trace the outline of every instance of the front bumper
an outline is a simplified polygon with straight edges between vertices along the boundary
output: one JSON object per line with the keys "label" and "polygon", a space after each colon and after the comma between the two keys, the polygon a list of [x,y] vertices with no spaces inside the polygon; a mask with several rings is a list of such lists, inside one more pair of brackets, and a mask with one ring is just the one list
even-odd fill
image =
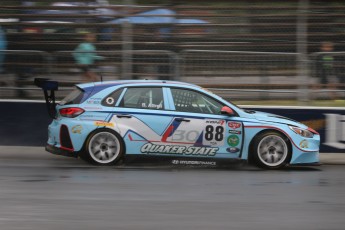
{"label": "front bumper", "polygon": [[78,158],[78,152],[73,152],[59,148],[52,145],[48,145],[50,144],[46,145],[45,150],[51,153],[56,155],[60,155],[70,157]]}

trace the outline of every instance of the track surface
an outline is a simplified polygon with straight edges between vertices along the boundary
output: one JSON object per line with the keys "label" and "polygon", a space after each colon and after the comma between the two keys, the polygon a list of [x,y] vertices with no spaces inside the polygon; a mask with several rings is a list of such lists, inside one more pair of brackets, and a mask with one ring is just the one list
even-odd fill
{"label": "track surface", "polygon": [[142,229],[146,230],[161,229],[196,229],[200,230],[231,229],[333,229],[345,230],[345,167],[340,165],[313,167],[292,168],[280,171],[267,171],[248,166],[234,166],[227,169],[149,166],[95,167],[76,159],[54,156],[39,148],[12,148],[0,147],[0,229],[9,230],[18,229],[25,230],[98,229]]}

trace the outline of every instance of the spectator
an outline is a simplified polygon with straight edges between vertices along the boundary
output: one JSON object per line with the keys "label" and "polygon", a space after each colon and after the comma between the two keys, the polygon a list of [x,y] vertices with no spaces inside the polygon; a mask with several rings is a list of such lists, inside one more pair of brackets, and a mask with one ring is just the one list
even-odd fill
{"label": "spectator", "polygon": [[85,33],[85,41],[79,44],[77,48],[74,50],[73,54],[74,58],[81,69],[83,73],[83,77],[84,77],[86,81],[99,81],[99,76],[93,72],[92,71],[92,67],[93,69],[95,65],[95,61],[103,59],[103,57],[97,55],[95,46],[92,44],[95,42],[96,38],[95,34],[91,33],[87,33],[86,35]]}
{"label": "spectator", "polygon": [[[319,79],[319,83],[320,83],[325,86],[328,90],[336,90],[337,86],[339,82],[336,75],[335,74],[334,62],[334,58],[332,54],[330,53],[332,52],[334,47],[332,42],[322,42],[321,45],[320,49],[321,53],[318,58],[317,61],[317,76]],[[332,99],[335,99],[337,93],[330,91],[328,96]]]}
{"label": "spectator", "polygon": [[2,51],[0,51],[0,73],[3,73],[4,69],[3,68],[3,64],[5,56],[5,52],[3,51],[5,51],[7,47],[7,43],[4,31],[2,29],[0,25],[0,50],[4,50]]}

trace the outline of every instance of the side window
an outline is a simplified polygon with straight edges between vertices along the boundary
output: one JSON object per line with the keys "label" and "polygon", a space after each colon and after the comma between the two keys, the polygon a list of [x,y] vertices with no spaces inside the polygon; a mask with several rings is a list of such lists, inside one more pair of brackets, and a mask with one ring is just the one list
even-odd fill
{"label": "side window", "polygon": [[220,114],[221,109],[224,105],[220,103],[212,98],[208,96],[195,91],[189,90],[172,88],[171,90],[174,103],[176,111],[185,112],[197,113],[216,114]]}
{"label": "side window", "polygon": [[77,104],[81,103],[81,102],[83,98],[85,93],[81,90],[78,88],[69,93],[64,99],[63,98],[59,104],[62,105]]}
{"label": "side window", "polygon": [[128,88],[120,104],[121,107],[133,108],[144,109],[163,110],[164,108],[164,104],[162,88],[145,88],[141,87],[139,88]]}
{"label": "side window", "polygon": [[112,93],[104,98],[101,103],[103,106],[112,107],[113,107],[117,104],[116,103],[120,96],[123,90],[124,89],[120,89],[118,90],[117,90]]}

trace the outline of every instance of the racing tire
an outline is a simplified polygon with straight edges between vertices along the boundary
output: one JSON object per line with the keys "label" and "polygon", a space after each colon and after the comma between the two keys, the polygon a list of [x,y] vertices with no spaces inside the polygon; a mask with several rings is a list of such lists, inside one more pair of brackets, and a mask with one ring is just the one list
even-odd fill
{"label": "racing tire", "polygon": [[255,137],[252,149],[252,157],[254,162],[258,167],[268,169],[278,169],[282,168],[291,161],[291,147],[289,139],[285,136],[277,132],[266,132],[262,133]]}
{"label": "racing tire", "polygon": [[85,143],[84,150],[80,156],[84,160],[93,164],[98,165],[114,165],[119,162],[122,158],[124,154],[125,150],[125,146],[123,140],[119,134],[111,130],[107,129],[98,129],[91,133],[87,139]]}

